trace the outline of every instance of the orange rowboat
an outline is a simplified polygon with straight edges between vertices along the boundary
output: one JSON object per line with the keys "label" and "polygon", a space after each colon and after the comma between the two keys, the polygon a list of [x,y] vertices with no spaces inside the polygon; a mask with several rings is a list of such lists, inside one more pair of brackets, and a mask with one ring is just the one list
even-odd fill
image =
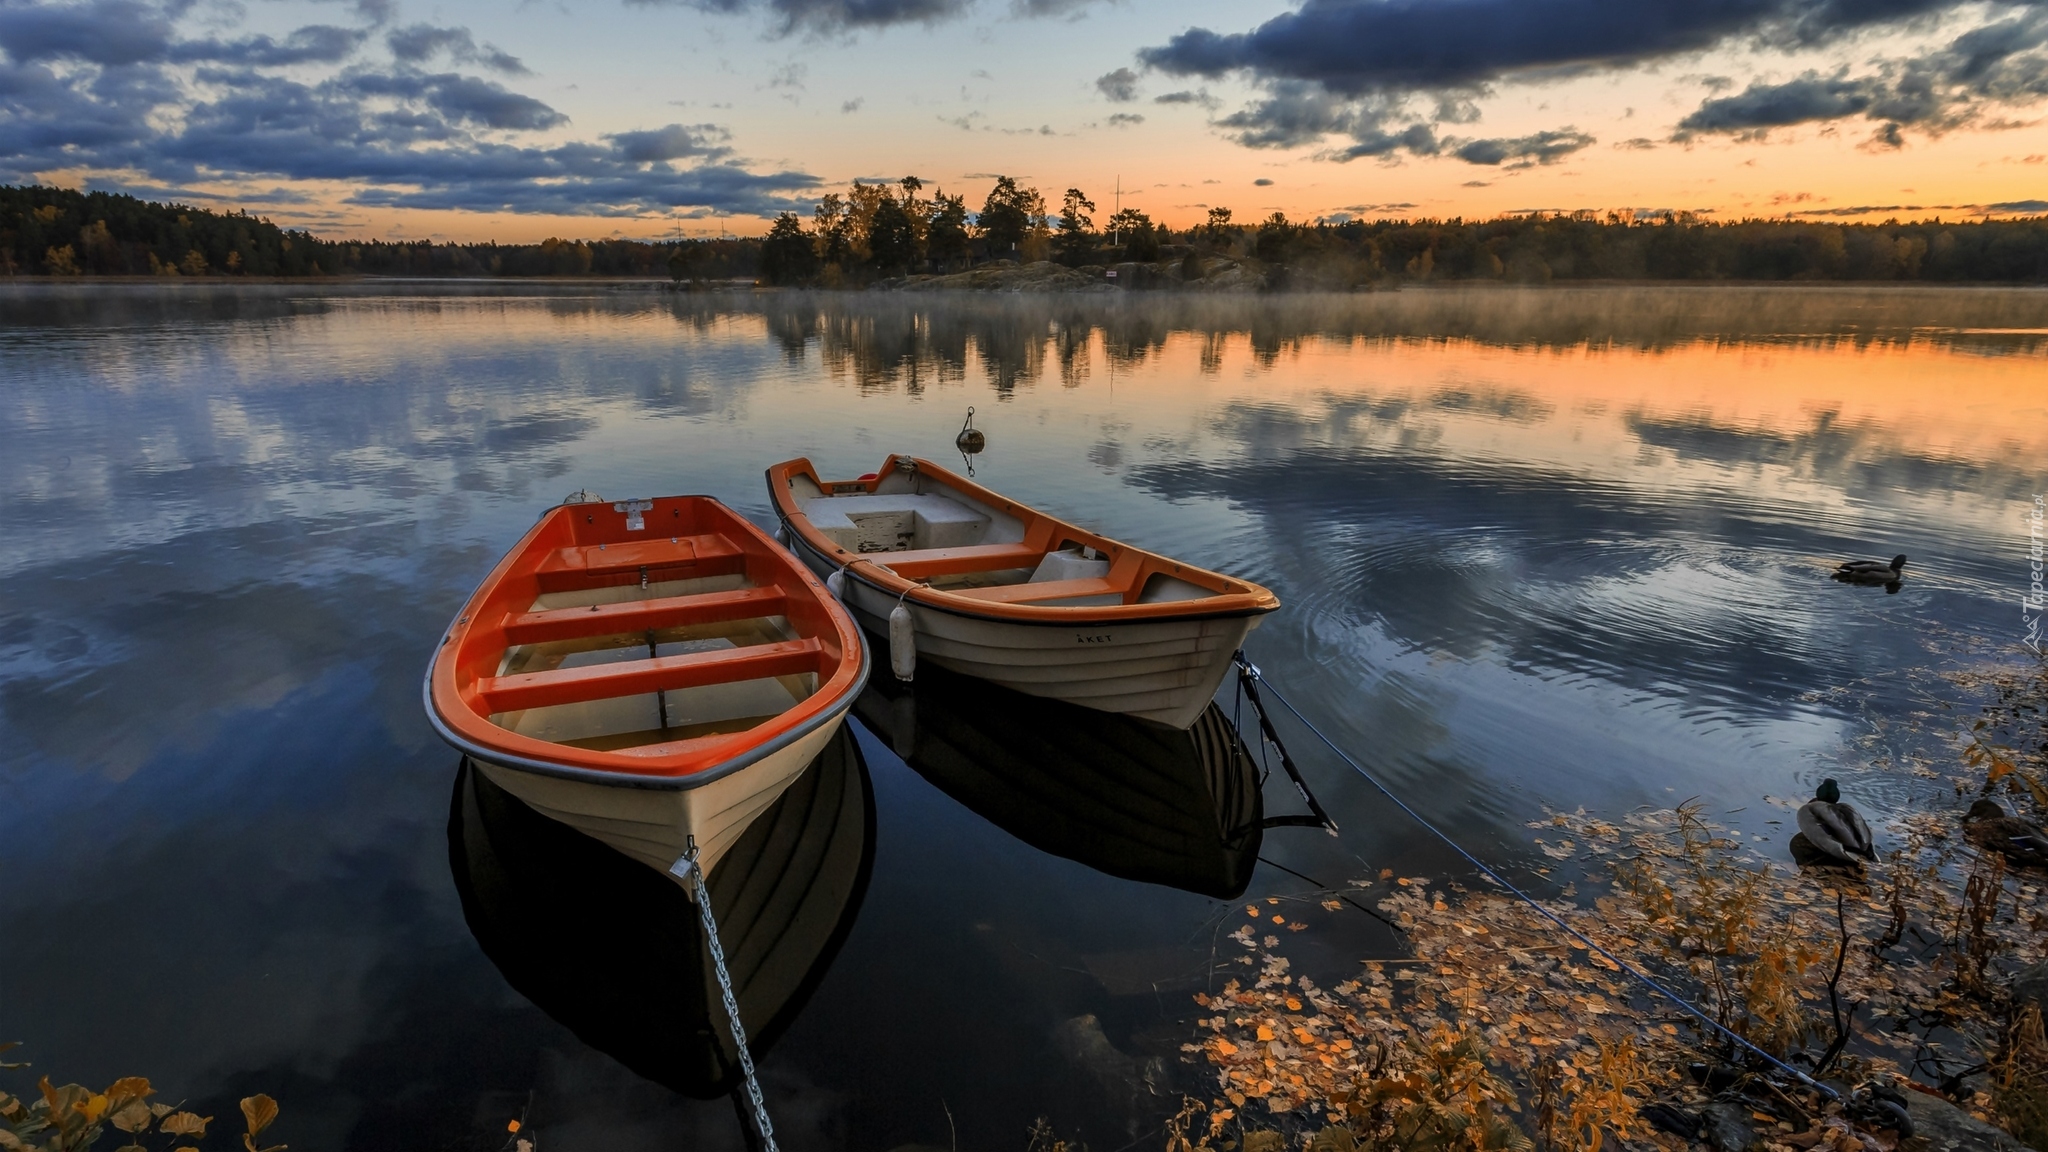
{"label": "orange rowboat", "polygon": [[425,682],[426,707],[435,728],[494,782],[538,810],[665,872],[694,836],[706,872],[835,735],[867,678],[866,652],[853,620],[813,575],[757,528],[709,496],[685,496],[607,503],[582,493],[546,513],[484,580],[443,637]]}
{"label": "orange rowboat", "polygon": [[783,462],[767,470],[768,487],[788,545],[814,572],[828,576],[864,628],[889,638],[891,664],[903,679],[921,659],[1033,695],[1188,728],[1202,715],[1248,632],[1279,603],[1268,589],[1112,540],[1011,500],[924,459],[893,455],[877,472],[856,480],[824,481],[807,458]]}

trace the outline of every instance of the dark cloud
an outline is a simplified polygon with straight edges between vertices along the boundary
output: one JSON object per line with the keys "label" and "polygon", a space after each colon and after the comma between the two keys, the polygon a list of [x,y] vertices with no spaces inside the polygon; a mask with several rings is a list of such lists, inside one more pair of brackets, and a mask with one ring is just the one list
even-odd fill
{"label": "dark cloud", "polygon": [[[222,185],[279,203],[292,182],[345,183],[351,204],[491,211],[626,215],[677,209],[738,214],[773,213],[820,183],[806,172],[752,172],[734,155],[727,132],[714,124],[674,125],[561,144],[515,144],[523,134],[563,128],[568,119],[544,102],[483,77],[417,67],[437,57],[466,58],[491,67],[490,46],[478,46],[465,30],[415,26],[388,35],[397,66],[345,63],[362,44],[365,33],[316,24],[281,38],[184,39],[176,29],[188,6],[181,0],[155,7],[130,0],[38,5],[0,2],[0,181],[26,182],[51,169],[84,170],[95,184],[151,189],[172,197],[204,197]],[[334,65],[323,79],[277,73],[274,68]]]}
{"label": "dark cloud", "polygon": [[1516,77],[1621,67],[1700,50],[1740,37],[1790,47],[1825,43],[1854,31],[1953,7],[1955,0],[1310,0],[1297,10],[1277,16],[1245,33],[1222,33],[1196,27],[1139,54],[1144,63],[1170,74],[1218,77],[1239,71],[1260,79],[1306,80],[1349,95],[1380,91],[1469,89]]}
{"label": "dark cloud", "polygon": [[395,97],[438,113],[441,121],[453,125],[468,125],[515,131],[533,131],[565,125],[568,118],[541,101],[513,91],[493,81],[452,73],[430,74],[402,71],[391,73],[361,72],[344,75],[335,82],[342,90],[361,96]]}
{"label": "dark cloud", "polygon": [[1146,120],[1142,114],[1118,112],[1109,116],[1106,122],[1113,127],[1128,127],[1141,124]]}
{"label": "dark cloud", "polygon": [[974,0],[627,0],[631,3],[649,6],[681,6],[722,14],[735,14],[755,10],[766,12],[779,24],[778,33],[786,35],[799,31],[832,32],[914,23],[933,24],[959,15],[973,6]]}
{"label": "dark cloud", "polygon": [[1261,187],[1266,187],[1271,186],[1275,183],[1272,179],[1261,177],[1253,181],[1254,186]]}
{"label": "dark cloud", "polygon": [[1988,211],[1998,213],[2018,213],[2025,214],[2048,213],[2048,200],[2036,199],[2029,199],[1988,204],[1984,206]]}
{"label": "dark cloud", "polygon": [[689,125],[672,124],[659,129],[625,132],[607,138],[622,157],[633,163],[647,163],[699,157],[717,159],[727,158],[732,150],[726,146],[730,134],[720,126],[709,124]]}
{"label": "dark cloud", "polygon": [[131,0],[96,0],[90,3],[61,5],[15,4],[0,6],[0,46],[16,64],[62,59],[106,66],[129,65],[167,59],[174,34],[171,20],[159,9]]}
{"label": "dark cloud", "polygon": [[1217,104],[1216,99],[1205,91],[1183,90],[1164,94],[1153,98],[1154,104],[1169,105],[1197,105],[1213,109]]}
{"label": "dark cloud", "polygon": [[1356,142],[1335,155],[1334,159],[1347,160],[1369,157],[1386,158],[1404,152],[1417,156],[1434,156],[1440,154],[1444,145],[1437,137],[1432,126],[1421,123],[1413,123],[1394,131],[1385,131],[1375,126],[1363,128],[1355,133]]}
{"label": "dark cloud", "polygon": [[1095,82],[1096,88],[1108,99],[1113,102],[1126,103],[1135,101],[1138,97],[1136,72],[1127,67],[1121,67],[1098,78]]}
{"label": "dark cloud", "polygon": [[[1452,147],[1436,138],[1443,125],[1473,122],[1476,97],[1503,85],[1651,65],[1714,48],[1806,49],[1841,44],[1864,32],[1982,8],[1962,0],[1306,0],[1297,8],[1242,32],[1193,27],[1137,54],[1144,65],[1172,76],[1245,77],[1264,94],[1217,124],[1239,142],[1252,147],[1300,147],[1347,135],[1353,140],[1324,154],[1333,159],[1450,154],[1475,163],[1550,162],[1578,135],[1567,128],[1517,140],[1480,138]],[[1954,120],[1958,104],[1952,89],[1968,89],[1974,102],[2027,102],[2043,98],[2048,69],[2026,52],[2039,43],[2044,0],[2023,0],[2020,15],[1982,25],[1951,43],[1942,59],[1869,77],[1811,75],[1785,85],[1759,85],[1742,94],[1709,100],[1685,124],[1680,133],[1747,132],[1816,119],[1867,116],[1882,122],[1873,145],[1896,146],[1901,125],[1937,126]],[[1535,151],[1508,155],[1523,143]]]}
{"label": "dark cloud", "polygon": [[469,30],[461,27],[442,27],[421,23],[388,31],[386,41],[394,58],[403,64],[420,65],[444,53],[451,61],[477,64],[508,75],[531,75],[530,70],[517,58],[489,44],[478,44]]}
{"label": "dark cloud", "polygon": [[1496,166],[1508,163],[1516,167],[1553,164],[1596,143],[1595,138],[1568,127],[1559,131],[1545,131],[1518,138],[1477,139],[1462,143],[1451,152],[1457,158],[1471,164]]}
{"label": "dark cloud", "polygon": [[1858,118],[1878,122],[1869,145],[1881,148],[1902,147],[1906,127],[1936,134],[1976,121],[1988,106],[2031,104],[2048,98],[2048,10],[2036,9],[1974,28],[1919,56],[1878,62],[1873,71],[1855,76],[1843,71],[1828,75],[1810,71],[1782,83],[1754,83],[1738,93],[1710,98],[1679,122],[1675,138],[1682,141],[1710,133],[1758,138],[1777,128]]}
{"label": "dark cloud", "polygon": [[1774,85],[1754,84],[1736,95],[1708,100],[1679,124],[1683,133],[1746,131],[1857,115],[1868,110],[1882,94],[1880,84],[1868,79],[1827,78],[1810,73],[1797,79]]}
{"label": "dark cloud", "polygon": [[312,25],[298,29],[280,41],[264,35],[224,42],[215,40],[181,43],[172,48],[169,58],[182,62],[206,61],[251,66],[278,66],[309,63],[338,63],[353,55],[367,38],[367,32],[328,25]]}

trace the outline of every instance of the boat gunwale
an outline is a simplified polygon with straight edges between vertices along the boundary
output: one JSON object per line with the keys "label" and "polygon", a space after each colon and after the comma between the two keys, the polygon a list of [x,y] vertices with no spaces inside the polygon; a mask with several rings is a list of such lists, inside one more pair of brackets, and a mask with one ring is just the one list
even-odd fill
{"label": "boat gunwale", "polygon": [[[479,606],[497,589],[553,518],[580,504],[559,504],[548,508],[492,568],[466,600],[444,632],[422,680],[422,698],[431,725],[443,740],[472,758],[516,770],[601,785],[665,791],[689,790],[714,782],[777,753],[826,726],[842,722],[869,677],[870,659],[859,625],[802,560],[732,508],[708,494],[687,494],[654,498],[663,501],[702,501],[764,547],[765,555],[791,578],[774,584],[789,595],[801,588],[812,596],[837,635],[841,656],[812,693],[754,729],[693,739],[688,751],[660,756],[636,756],[625,752],[584,749],[524,736],[500,728],[468,706],[454,680],[454,660],[475,627]],[[546,758],[510,745],[506,738],[556,752],[559,758]],[[444,690],[459,711],[452,720],[442,708]],[[748,739],[753,733],[773,727],[765,738]]]}
{"label": "boat gunwale", "polygon": [[[1258,616],[1279,609],[1278,599],[1270,590],[1253,581],[1193,565],[1090,530],[997,493],[928,460],[892,452],[871,481],[824,481],[807,456],[772,465],[764,472],[770,498],[793,553],[799,543],[847,576],[886,595],[906,598],[924,608],[956,616],[1006,624],[1051,627],[1159,623]],[[1175,574],[1194,574],[1247,587],[1244,592],[1224,592],[1196,599],[1102,605],[1002,604],[960,595],[887,570],[885,553],[849,553],[829,547],[831,542],[796,506],[787,481],[791,475],[805,474],[823,491],[861,482],[874,486],[895,471],[899,461],[911,461],[919,473],[929,473],[942,485],[1027,522],[1027,536],[1033,523],[1041,521],[1055,525],[1054,537],[1063,533],[1101,539]],[[1208,609],[1193,606],[1223,600]]]}

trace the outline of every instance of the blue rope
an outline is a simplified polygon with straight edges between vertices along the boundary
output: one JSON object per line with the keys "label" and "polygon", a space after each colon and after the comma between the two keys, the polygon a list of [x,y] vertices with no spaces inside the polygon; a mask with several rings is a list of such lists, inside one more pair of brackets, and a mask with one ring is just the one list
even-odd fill
{"label": "blue rope", "polygon": [[1240,649],[1233,657],[1242,673],[1266,686],[1273,698],[1365,780],[1424,829],[1433,834],[1486,877],[1515,896],[1588,948],[1658,995],[1666,999],[1716,1033],[1830,1099],[1840,1100],[1840,1093],[1776,1057],[1720,1023],[1697,1006],[1588,937],[1494,870],[1411,807],[1323,732],[1270,683]]}

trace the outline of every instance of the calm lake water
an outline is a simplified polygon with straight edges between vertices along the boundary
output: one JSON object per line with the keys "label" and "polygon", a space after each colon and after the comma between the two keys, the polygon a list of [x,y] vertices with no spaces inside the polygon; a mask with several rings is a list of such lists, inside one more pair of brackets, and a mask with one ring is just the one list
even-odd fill
{"label": "calm lake water", "polygon": [[[1877,820],[1929,784],[1905,769],[1953,744],[1940,673],[2017,659],[2029,507],[2048,487],[2048,293],[2037,291],[1640,290],[1442,291],[1324,299],[686,297],[641,287],[386,285],[333,288],[0,287],[0,1031],[58,1082],[137,1074],[225,1119],[238,1096],[263,1090],[284,1105],[276,1135],[297,1149],[499,1147],[523,1110],[545,1149],[739,1148],[732,1104],[670,1092],[582,1039],[609,1029],[658,1048],[661,1016],[588,1018],[514,990],[584,981],[574,956],[654,954],[670,905],[614,899],[603,916],[536,897],[497,927],[541,977],[513,982],[471,931],[450,850],[459,763],[422,718],[418,684],[434,639],[477,580],[543,507],[582,487],[613,497],[708,492],[766,523],[765,465],[807,453],[829,474],[861,474],[898,449],[944,460],[969,405],[991,446],[974,464],[983,483],[1121,538],[1269,584],[1284,601],[1248,644],[1276,686],[1429,815],[1482,854],[1526,870],[1545,863],[1525,825],[1547,806],[1613,815],[1696,796],[1768,851],[1782,851],[1784,799],[1833,774]],[[1034,1117],[1102,1152],[1150,1133],[1178,1088],[1196,1083],[1178,1053],[1216,940],[1255,902],[1378,875],[1453,875],[1447,856],[1297,728],[1282,732],[1344,834],[1276,827],[1239,900],[1115,877],[1029,846],[904,764],[887,734],[856,726],[874,807],[866,887],[805,1000],[761,1062],[778,1134],[790,1149],[1019,1148]],[[1283,904],[1308,930],[1286,942],[1299,970],[1335,975],[1399,947],[1366,915]],[[1827,581],[1838,559],[1912,557],[1897,594]],[[1278,772],[1264,788],[1268,814],[1300,809]]]}

